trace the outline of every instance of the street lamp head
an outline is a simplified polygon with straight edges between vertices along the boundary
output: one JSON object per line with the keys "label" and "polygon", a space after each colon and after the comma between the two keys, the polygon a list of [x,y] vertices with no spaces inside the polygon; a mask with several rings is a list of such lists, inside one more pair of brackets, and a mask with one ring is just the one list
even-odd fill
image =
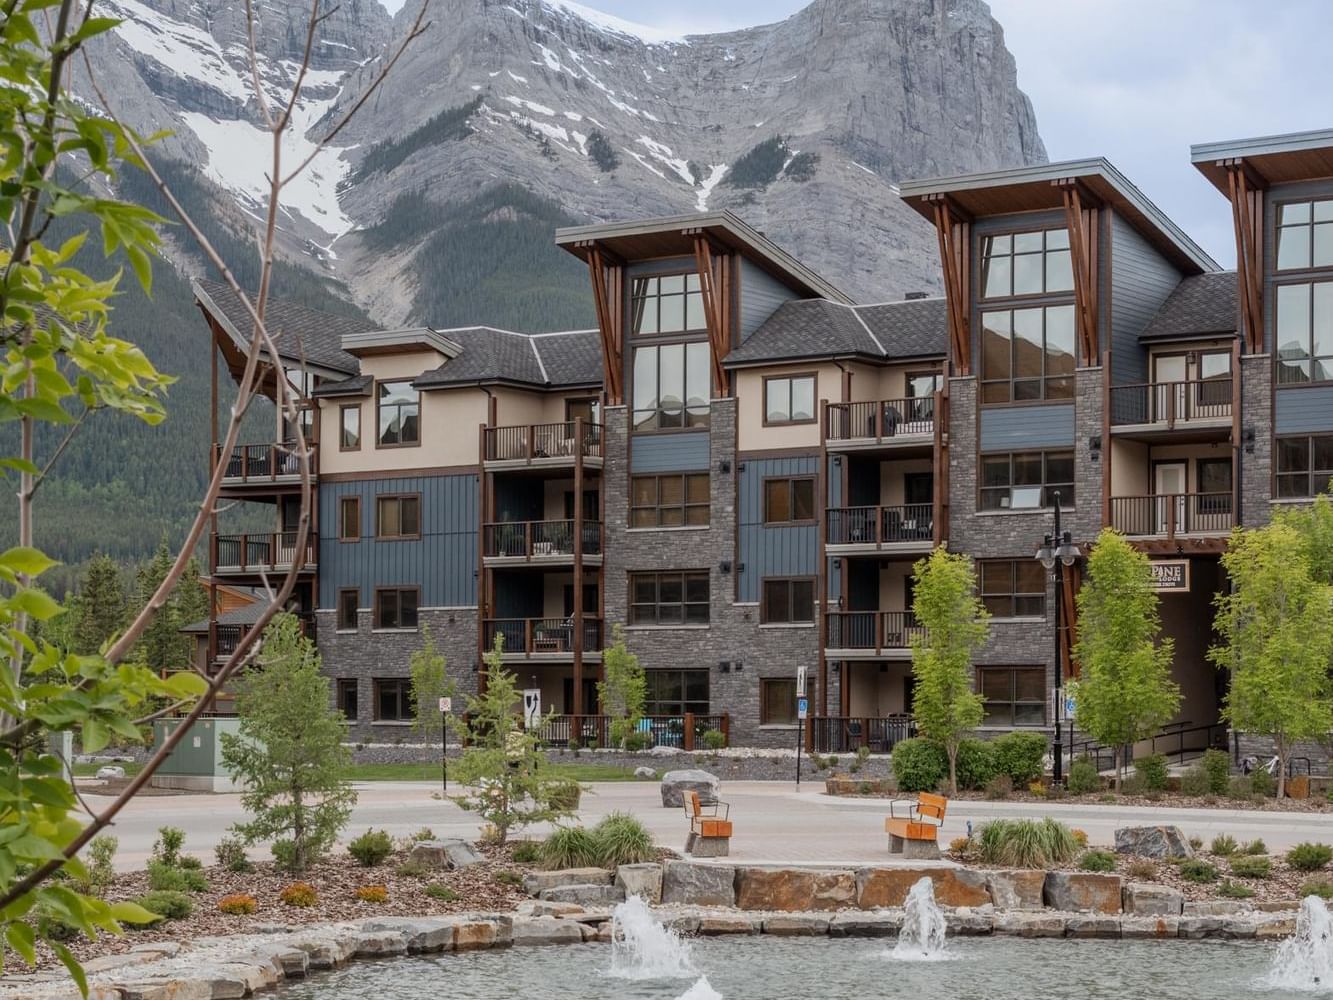
{"label": "street lamp head", "polygon": [[1061,563],[1067,567],[1073,565],[1081,555],[1080,550],[1072,541],[1072,537],[1070,531],[1065,531],[1055,552]]}
{"label": "street lamp head", "polygon": [[1043,543],[1037,551],[1035,557],[1041,564],[1045,568],[1049,570],[1054,567],[1056,560],[1056,553],[1052,545],[1053,539],[1050,534],[1044,536]]}

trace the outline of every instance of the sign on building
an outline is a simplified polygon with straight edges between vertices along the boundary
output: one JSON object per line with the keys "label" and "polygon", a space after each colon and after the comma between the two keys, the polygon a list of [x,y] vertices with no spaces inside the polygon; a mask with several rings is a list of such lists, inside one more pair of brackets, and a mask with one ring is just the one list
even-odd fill
{"label": "sign on building", "polygon": [[801,664],[797,667],[796,694],[798,698],[804,698],[807,694],[807,667]]}
{"label": "sign on building", "polygon": [[1150,564],[1154,589],[1159,591],[1176,592],[1188,592],[1190,587],[1189,559],[1163,559],[1161,560],[1152,560]]}
{"label": "sign on building", "polygon": [[525,728],[530,730],[536,727],[540,722],[542,713],[541,708],[541,689],[524,689],[523,694],[524,720]]}

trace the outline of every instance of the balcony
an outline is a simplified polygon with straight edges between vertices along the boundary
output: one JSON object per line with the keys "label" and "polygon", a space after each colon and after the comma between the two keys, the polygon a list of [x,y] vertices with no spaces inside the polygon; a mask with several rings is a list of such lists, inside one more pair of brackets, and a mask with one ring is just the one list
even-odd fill
{"label": "balcony", "polygon": [[1233,497],[1230,493],[1198,493],[1111,497],[1111,526],[1129,537],[1174,539],[1178,536],[1215,536],[1229,534],[1233,526]]}
{"label": "balcony", "polygon": [[[677,716],[645,716],[640,723],[641,730],[650,734],[653,746],[673,747],[685,750],[703,749],[703,734],[711,730],[720,731],[729,742],[729,714],[706,714],[685,713]],[[584,748],[609,748],[612,717],[603,715],[553,715],[543,719],[535,734],[547,746],[567,747],[573,742]]]}
{"label": "balcony", "polygon": [[[218,622],[214,626],[214,652],[216,661],[224,661],[234,653],[241,643],[253,630],[253,625]],[[299,612],[297,616],[302,634],[312,639],[315,635],[315,620],[313,614]]]}
{"label": "balcony", "polygon": [[[573,563],[575,554],[575,523],[572,519],[551,521],[528,521],[488,523],[483,526],[483,554],[487,565],[505,565],[530,563],[542,565],[568,565]],[[600,564],[602,557],[602,526],[600,522],[585,522],[582,527],[582,553],[585,563]]]}
{"label": "balcony", "polygon": [[[300,479],[299,457],[291,444],[248,444],[235,446],[229,455],[224,457],[223,485],[229,487],[287,485],[299,483]],[[317,472],[317,446],[313,443],[308,443],[309,454],[312,476]]]}
{"label": "balcony", "polygon": [[825,417],[824,438],[829,448],[836,450],[871,449],[892,446],[919,446],[932,443],[935,429],[935,400],[933,396],[875,401],[828,404]]}
{"label": "balcony", "polygon": [[877,753],[889,753],[896,743],[916,735],[916,726],[909,715],[902,714],[876,718],[818,716],[809,718],[812,748],[817,753],[838,753],[853,752],[864,746]]}
{"label": "balcony", "polygon": [[1230,377],[1201,380],[1177,381],[1113,386],[1110,390],[1110,421],[1113,433],[1150,438],[1170,434],[1172,440],[1191,440],[1191,435],[1180,432],[1191,432],[1194,441],[1223,436],[1231,430],[1233,407],[1233,383]]}
{"label": "balcony", "polygon": [[230,575],[250,575],[284,573],[296,565],[303,571],[313,571],[317,564],[318,538],[314,532],[308,533],[303,551],[297,545],[298,531],[288,532],[217,535],[214,539],[213,567],[215,573]]}
{"label": "balcony", "polygon": [[913,638],[925,635],[925,629],[919,625],[911,611],[833,611],[825,613],[826,633],[825,650],[837,652],[839,658],[877,658],[882,657],[901,658],[910,651]]}
{"label": "balcony", "polygon": [[826,510],[825,540],[831,554],[886,551],[928,552],[934,543],[933,504],[908,504],[910,505],[830,508]]}
{"label": "balcony", "polygon": [[[489,618],[483,620],[483,636],[486,649],[492,648],[497,635],[503,636],[503,656],[505,660],[538,659],[565,661],[572,659],[574,648],[574,622],[572,617],[557,618]],[[585,616],[583,620],[583,652],[601,653],[603,639],[603,623],[601,618]]]}
{"label": "balcony", "polygon": [[562,422],[485,428],[483,439],[483,462],[491,468],[573,468],[580,453],[585,466],[602,467],[604,431],[601,424],[566,421]]}

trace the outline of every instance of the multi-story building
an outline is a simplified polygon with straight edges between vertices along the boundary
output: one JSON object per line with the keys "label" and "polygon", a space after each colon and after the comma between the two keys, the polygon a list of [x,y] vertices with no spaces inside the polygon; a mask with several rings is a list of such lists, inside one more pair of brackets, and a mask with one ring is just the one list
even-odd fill
{"label": "multi-story building", "polygon": [[[727,728],[733,743],[786,746],[795,740],[797,672],[807,674],[813,744],[888,748],[910,728],[913,562],[939,545],[974,556],[993,634],[975,663],[990,730],[1051,726],[1055,681],[1072,677],[1078,565],[1060,596],[1034,554],[1060,506],[1064,526],[1083,549],[1109,524],[1157,561],[1165,633],[1173,637],[1186,742],[1214,741],[1224,679],[1207,660],[1213,595],[1226,584],[1218,561],[1233,525],[1263,523],[1274,504],[1310,498],[1333,468],[1333,138],[1328,132],[1194,148],[1194,162],[1232,201],[1241,267],[1225,272],[1115,168],[1100,158],[901,185],[902,197],[937,229],[946,295],[859,305],[729,212],[561,230],[555,242],[588,265],[597,329],[530,335],[484,328],[387,330],[274,303],[283,370],[309,394],[318,479],[317,539],[306,554],[288,551],[294,494],[282,435],[226,456],[228,495],[274,505],[272,534],[213,537],[213,577],[245,584],[302,559],[296,609],[313,617],[326,668],[358,738],[373,739],[409,717],[408,660],[427,628],[467,690],[484,681],[479,655],[501,636],[507,665],[561,717],[552,739],[601,739],[596,679],[616,626],[647,668],[656,735],[690,744],[703,728]],[[201,281],[196,288],[221,360],[235,369],[248,325],[226,288]]]}

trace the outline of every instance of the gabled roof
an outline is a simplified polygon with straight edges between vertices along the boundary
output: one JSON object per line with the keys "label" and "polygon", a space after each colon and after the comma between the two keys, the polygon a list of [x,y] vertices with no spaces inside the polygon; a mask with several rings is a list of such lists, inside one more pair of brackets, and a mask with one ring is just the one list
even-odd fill
{"label": "gabled roof", "polygon": [[1186,274],[1218,270],[1218,264],[1106,159],[1101,157],[942,178],[905,181],[899,185],[901,199],[929,220],[934,217],[929,195],[945,195],[966,214],[979,217],[1063,208],[1063,194],[1056,182],[1077,180],[1098,199],[1109,205]]}
{"label": "gabled roof", "polygon": [[556,231],[556,245],[585,260],[592,245],[596,244],[622,259],[629,261],[694,254],[694,235],[702,233],[715,243],[738,252],[787,285],[806,295],[826,298],[837,302],[850,303],[850,299],[840,290],[730,211],[723,211],[563,228]]}
{"label": "gabled roof", "polygon": [[1178,284],[1140,334],[1140,341],[1162,341],[1211,335],[1230,336],[1237,332],[1239,315],[1237,275],[1235,271],[1218,271],[1185,278]]}
{"label": "gabled roof", "polygon": [[739,346],[728,355],[724,363],[731,368],[786,361],[844,358],[855,358],[874,361],[945,356],[947,342],[946,307],[942,298],[927,298],[853,307],[822,299],[792,300],[784,303]]}
{"label": "gabled roof", "polygon": [[[258,621],[260,616],[268,607],[267,601],[257,600],[252,603],[244,605],[218,616],[217,620],[220,625],[253,625]],[[208,633],[210,622],[206,619],[178,628],[181,633]]]}
{"label": "gabled roof", "polygon": [[311,395],[316,398],[330,398],[360,396],[367,396],[371,393],[374,382],[373,376],[367,374],[336,381],[326,381],[319,384],[312,390]]}
{"label": "gabled roof", "polygon": [[[337,373],[352,375],[360,371],[357,359],[341,348],[342,336],[372,332],[377,328],[368,321],[325,313],[273,297],[266,305],[266,324],[283,360],[294,363],[302,362]],[[232,338],[239,351],[248,350],[252,320],[241,299],[224,283],[196,278],[191,284],[197,301],[203,310]]]}
{"label": "gabled roof", "polygon": [[503,383],[538,388],[568,387],[601,384],[602,372],[599,335],[596,331],[571,331],[548,334],[529,335],[487,327],[474,327],[442,331],[446,336],[460,345],[460,354],[418,377],[413,384],[420,390],[483,383]]}
{"label": "gabled roof", "polygon": [[1195,145],[1191,148],[1191,161],[1204,176],[1225,195],[1229,195],[1226,161],[1242,160],[1250,171],[1269,184],[1275,184],[1333,177],[1333,128]]}

